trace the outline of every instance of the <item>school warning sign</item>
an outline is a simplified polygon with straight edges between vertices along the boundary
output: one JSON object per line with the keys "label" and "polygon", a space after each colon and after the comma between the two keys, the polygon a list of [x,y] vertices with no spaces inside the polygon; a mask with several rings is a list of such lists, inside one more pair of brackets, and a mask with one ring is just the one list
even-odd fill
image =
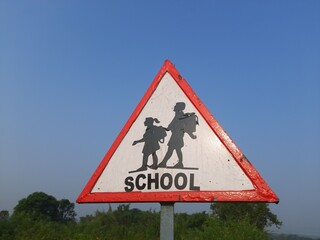
{"label": "school warning sign", "polygon": [[278,202],[278,198],[256,170],[215,119],[171,62],[167,60],[160,70],[98,167],[76,201],[80,203],[111,202],[179,202],[244,201]]}

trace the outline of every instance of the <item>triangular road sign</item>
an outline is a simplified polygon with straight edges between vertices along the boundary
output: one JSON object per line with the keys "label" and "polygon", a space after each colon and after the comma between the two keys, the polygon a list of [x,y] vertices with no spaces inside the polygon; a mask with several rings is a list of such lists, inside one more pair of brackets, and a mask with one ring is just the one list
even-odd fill
{"label": "triangular road sign", "polygon": [[212,115],[168,59],[167,59],[145,94],[80,195],[77,200],[78,203],[110,202],[204,202],[221,201],[225,202],[244,201],[279,202],[278,198]]}

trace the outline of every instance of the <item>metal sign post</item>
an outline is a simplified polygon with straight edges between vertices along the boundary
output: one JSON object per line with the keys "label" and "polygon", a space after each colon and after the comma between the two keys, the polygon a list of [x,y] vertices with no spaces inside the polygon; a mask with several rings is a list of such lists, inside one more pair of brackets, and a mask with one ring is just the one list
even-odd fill
{"label": "metal sign post", "polygon": [[161,203],[160,230],[160,240],[173,240],[174,238],[174,202],[161,202],[160,205]]}

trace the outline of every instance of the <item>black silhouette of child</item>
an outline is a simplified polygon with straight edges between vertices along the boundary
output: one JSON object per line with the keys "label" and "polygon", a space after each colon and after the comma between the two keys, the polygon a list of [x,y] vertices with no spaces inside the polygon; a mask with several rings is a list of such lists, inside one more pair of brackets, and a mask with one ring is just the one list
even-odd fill
{"label": "black silhouette of child", "polygon": [[164,158],[160,164],[157,166],[163,168],[167,167],[167,163],[169,159],[170,159],[172,155],[174,150],[175,150],[178,157],[178,163],[173,167],[176,168],[183,168],[183,157],[182,150],[181,150],[184,145],[183,137],[185,132],[193,139],[196,139],[196,135],[192,134],[195,130],[195,125],[192,130],[187,130],[193,127],[189,123],[185,121],[183,121],[191,116],[194,116],[194,125],[198,123],[196,115],[193,113],[186,113],[186,115],[183,111],[185,108],[185,103],[183,102],[177,102],[174,108],[175,115],[173,119],[167,128],[167,129],[171,131],[172,133],[171,137],[167,145],[168,145],[168,149],[166,154]]}
{"label": "black silhouette of child", "polygon": [[[160,149],[160,147],[159,142],[163,143],[166,135],[166,130],[162,127],[153,125],[154,122],[159,123],[161,122],[156,118],[148,117],[145,120],[144,125],[147,127],[142,139],[134,141],[132,145],[136,145],[138,143],[144,142],[144,146],[142,151],[143,155],[142,166],[138,169],[135,171],[142,171],[147,170],[147,166],[153,169],[157,169],[158,165],[158,157],[156,153],[156,151]],[[153,164],[149,166],[147,165],[148,161],[148,157],[152,154]]]}

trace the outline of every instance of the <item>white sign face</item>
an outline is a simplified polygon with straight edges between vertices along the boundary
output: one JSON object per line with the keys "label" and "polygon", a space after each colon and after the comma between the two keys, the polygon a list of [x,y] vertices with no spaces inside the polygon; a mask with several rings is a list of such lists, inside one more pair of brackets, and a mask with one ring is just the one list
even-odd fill
{"label": "white sign face", "polygon": [[279,202],[278,198],[212,115],[168,59],[162,67],[98,167],[77,199],[77,203],[122,202],[210,202],[214,201],[233,202],[245,201],[249,202]]}
{"label": "white sign face", "polygon": [[163,76],[160,82],[127,133],[122,140],[99,177],[93,186],[91,193],[133,192],[137,191],[142,192],[199,191],[234,191],[255,190],[253,184],[223,143],[214,132],[200,113],[181,89],[171,75],[167,72]]}

